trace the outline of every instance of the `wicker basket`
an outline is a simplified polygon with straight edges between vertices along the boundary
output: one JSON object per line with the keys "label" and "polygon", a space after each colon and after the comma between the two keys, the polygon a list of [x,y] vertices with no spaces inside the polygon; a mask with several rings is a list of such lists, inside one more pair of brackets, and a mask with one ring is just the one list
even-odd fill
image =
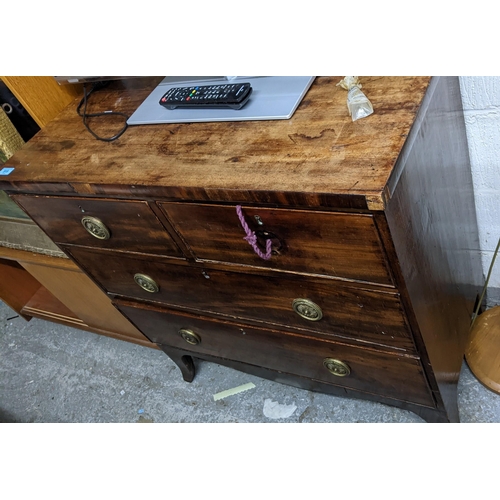
{"label": "wicker basket", "polygon": [[2,108],[0,106],[0,165],[7,161],[14,153],[24,145],[24,141],[19,134]]}

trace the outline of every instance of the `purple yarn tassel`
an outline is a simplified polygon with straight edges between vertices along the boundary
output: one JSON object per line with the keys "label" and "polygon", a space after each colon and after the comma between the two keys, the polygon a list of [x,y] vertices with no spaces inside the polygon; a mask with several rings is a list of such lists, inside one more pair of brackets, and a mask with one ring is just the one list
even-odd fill
{"label": "purple yarn tassel", "polygon": [[245,240],[251,245],[255,253],[260,257],[265,260],[269,260],[271,257],[271,251],[272,243],[270,239],[266,240],[266,253],[264,254],[260,249],[257,243],[257,237],[255,234],[255,232],[250,229],[246,222],[240,205],[236,205],[236,211],[238,216],[241,224],[247,236],[243,238]]}

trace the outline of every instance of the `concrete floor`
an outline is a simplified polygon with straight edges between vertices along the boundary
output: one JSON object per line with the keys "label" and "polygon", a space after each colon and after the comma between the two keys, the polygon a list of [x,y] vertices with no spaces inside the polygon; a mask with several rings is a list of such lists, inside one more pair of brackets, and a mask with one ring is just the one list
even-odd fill
{"label": "concrete floor", "polygon": [[[208,362],[197,362],[197,375],[191,384],[184,382],[176,365],[163,352],[37,319],[27,322],[0,301],[0,422],[97,422],[122,423],[145,422],[172,423],[176,422],[221,423],[237,422],[248,423],[265,422],[366,423],[423,423],[421,419],[413,413],[376,403],[335,397],[306,391],[265,380]],[[500,396],[488,390],[477,381],[464,362],[459,384],[459,408],[462,422],[500,422]],[[213,394],[252,382],[256,387],[214,402]]]}

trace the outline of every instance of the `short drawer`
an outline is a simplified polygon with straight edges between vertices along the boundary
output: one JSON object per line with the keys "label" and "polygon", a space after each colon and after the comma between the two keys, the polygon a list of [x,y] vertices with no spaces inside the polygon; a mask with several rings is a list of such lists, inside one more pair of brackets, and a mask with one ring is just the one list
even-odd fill
{"label": "short drawer", "polygon": [[137,307],[125,302],[118,302],[119,309],[147,336],[154,342],[188,351],[195,357],[206,355],[238,361],[335,385],[409,402],[430,406],[434,405],[420,361],[417,357],[405,356],[350,346],[328,340],[319,340],[303,335],[266,329],[261,329],[228,322],[208,320],[186,314],[174,314],[153,306]]}
{"label": "short drawer", "polygon": [[64,197],[17,195],[15,199],[29,214],[42,229],[57,243],[78,245],[126,251],[182,257],[181,251],[145,201],[125,201]]}
{"label": "short drawer", "polygon": [[91,251],[80,248],[66,249],[80,265],[89,272],[104,289],[112,294],[153,301],[212,314],[255,321],[346,338],[388,346],[406,351],[414,351],[414,345],[406,323],[398,295],[391,290],[376,291],[334,280],[318,279],[299,279],[284,275],[268,276],[210,269],[205,270],[156,258],[145,259],[133,256]]}
{"label": "short drawer", "polygon": [[371,215],[294,210],[242,207],[241,215],[250,232],[254,232],[257,238],[257,249],[265,255],[267,248],[267,240],[271,240],[271,258],[266,260],[259,256],[245,239],[246,235],[235,206],[227,206],[199,204],[160,203],[160,206],[195,257],[202,261],[219,261],[286,271],[324,275],[391,285],[391,281],[378,233]]}

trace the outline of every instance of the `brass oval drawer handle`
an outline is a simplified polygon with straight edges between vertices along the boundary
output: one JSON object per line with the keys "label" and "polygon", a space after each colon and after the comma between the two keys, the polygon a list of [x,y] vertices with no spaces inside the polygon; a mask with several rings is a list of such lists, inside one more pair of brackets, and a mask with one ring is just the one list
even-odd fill
{"label": "brass oval drawer handle", "polygon": [[336,359],[332,358],[325,358],[323,362],[324,367],[332,374],[339,377],[343,377],[348,376],[351,372],[350,367],[346,363]]}
{"label": "brass oval drawer handle", "polygon": [[137,285],[138,285],[144,290],[151,293],[155,293],[159,292],[159,285],[150,277],[144,274],[138,273],[134,275],[134,279]]}
{"label": "brass oval drawer handle", "polygon": [[307,320],[312,321],[317,321],[321,320],[323,316],[321,308],[313,302],[307,299],[298,298],[293,301],[292,306],[294,310],[298,315]]}
{"label": "brass oval drawer handle", "polygon": [[178,331],[180,332],[179,333],[184,340],[188,343],[192,345],[197,345],[202,342],[201,341],[201,337],[195,333],[191,330],[187,329],[182,329]]}
{"label": "brass oval drawer handle", "polygon": [[105,240],[109,239],[111,235],[109,230],[103,222],[99,219],[94,217],[88,216],[84,216],[81,220],[83,227],[87,230],[89,234],[98,239]]}

